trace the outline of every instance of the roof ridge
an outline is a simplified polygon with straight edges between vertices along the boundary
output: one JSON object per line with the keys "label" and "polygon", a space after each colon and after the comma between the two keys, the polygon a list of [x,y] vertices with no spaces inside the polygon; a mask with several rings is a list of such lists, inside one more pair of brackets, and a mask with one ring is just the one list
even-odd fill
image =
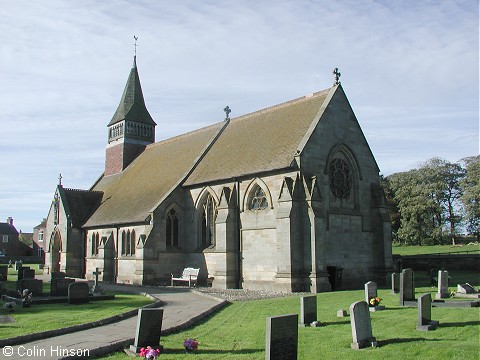
{"label": "roof ridge", "polygon": [[249,113],[230,119],[233,120],[239,120],[243,118],[252,116],[253,115],[262,113],[287,106],[297,102],[299,102],[307,100],[313,97],[317,97],[323,95],[331,90],[331,88],[328,88],[323,90],[305,95],[301,97],[290,100],[274,105]]}
{"label": "roof ridge", "polygon": [[209,129],[217,126],[225,122],[223,120],[222,122],[218,122],[213,124],[207,125],[207,126],[174,136],[166,139],[161,140],[157,142],[150,144],[147,145],[147,148],[158,146],[162,144],[168,143],[168,142],[176,140],[180,138],[190,136],[196,133],[198,133],[202,131],[205,131]]}
{"label": "roof ridge", "polygon": [[68,188],[62,188],[66,191],[84,192],[91,193],[102,193],[101,191],[91,190],[80,189]]}

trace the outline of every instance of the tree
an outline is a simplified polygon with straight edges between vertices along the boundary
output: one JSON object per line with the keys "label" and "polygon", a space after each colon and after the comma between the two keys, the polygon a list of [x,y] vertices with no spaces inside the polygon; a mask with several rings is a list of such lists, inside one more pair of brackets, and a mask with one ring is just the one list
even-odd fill
{"label": "tree", "polygon": [[425,177],[423,172],[419,169],[415,169],[407,172],[397,173],[389,176],[387,179],[391,186],[397,203],[400,215],[400,226],[398,230],[398,236],[399,240],[412,245],[420,245],[427,239],[433,239],[435,234],[435,214],[438,213],[436,204],[431,194],[428,184],[425,184]]}
{"label": "tree", "polygon": [[380,179],[380,183],[384,191],[388,208],[389,217],[390,217],[393,236],[394,241],[398,241],[398,231],[400,227],[401,221],[399,206],[395,196],[395,193],[392,187],[388,178],[381,176]]}
{"label": "tree", "polygon": [[442,240],[443,227],[448,225],[450,237],[454,246],[457,226],[462,220],[460,212],[461,207],[459,201],[462,194],[462,189],[460,185],[461,180],[465,177],[465,171],[459,163],[451,163],[445,160],[438,158],[432,158],[423,165],[422,168],[425,177],[425,184],[428,184],[432,198],[437,205],[437,213],[435,214],[437,222],[437,234]]}
{"label": "tree", "polygon": [[480,155],[478,156],[465,158],[460,161],[465,165],[465,176],[460,183],[463,190],[463,194],[460,199],[464,207],[464,211],[466,220],[466,228],[469,233],[476,236],[479,241],[480,225]]}

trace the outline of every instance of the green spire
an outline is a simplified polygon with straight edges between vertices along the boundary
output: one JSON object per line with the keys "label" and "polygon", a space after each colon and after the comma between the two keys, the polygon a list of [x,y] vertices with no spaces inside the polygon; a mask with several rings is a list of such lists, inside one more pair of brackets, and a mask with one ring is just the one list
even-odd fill
{"label": "green spire", "polygon": [[113,117],[107,126],[110,126],[124,120],[139,123],[151,125],[156,125],[148,111],[145,104],[136,64],[136,56],[134,56],[134,62],[127,81],[123,94],[117,109]]}

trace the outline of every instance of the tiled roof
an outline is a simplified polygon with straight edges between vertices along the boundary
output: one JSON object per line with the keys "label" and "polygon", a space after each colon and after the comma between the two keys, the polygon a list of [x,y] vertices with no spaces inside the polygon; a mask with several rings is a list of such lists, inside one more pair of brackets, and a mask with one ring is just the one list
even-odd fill
{"label": "tiled roof", "polygon": [[97,207],[102,197],[102,192],[89,191],[59,187],[60,196],[66,213],[70,215],[70,219],[73,226],[77,227],[81,227]]}
{"label": "tiled roof", "polygon": [[334,87],[320,92],[239,117],[226,122],[218,123],[202,129],[150,145],[121,173],[101,178],[91,189],[103,193],[102,199],[98,208],[86,222],[83,227],[92,227],[141,222],[145,222],[151,212],[179,185],[187,186],[292,167],[294,163],[294,157],[318,121]]}
{"label": "tiled roof", "polygon": [[331,89],[323,91],[284,103],[233,119],[215,143],[185,182],[185,186],[220,180],[291,167],[298,147],[306,135],[313,122],[318,119],[320,110],[326,99]]}
{"label": "tiled roof", "polygon": [[124,120],[151,125],[156,125],[148,111],[145,104],[142,90],[136,64],[136,60],[134,60],[134,64],[131,70],[121,99],[118,107],[108,126],[110,126],[116,123]]}
{"label": "tiled roof", "polygon": [[121,173],[101,178],[92,190],[104,192],[100,206],[85,224],[84,227],[88,227],[124,223],[144,222],[150,213],[188,174],[201,156],[226,124],[222,122],[196,131],[150,145]]}
{"label": "tiled roof", "polygon": [[7,223],[0,223],[0,234],[18,234],[18,232],[14,226]]}

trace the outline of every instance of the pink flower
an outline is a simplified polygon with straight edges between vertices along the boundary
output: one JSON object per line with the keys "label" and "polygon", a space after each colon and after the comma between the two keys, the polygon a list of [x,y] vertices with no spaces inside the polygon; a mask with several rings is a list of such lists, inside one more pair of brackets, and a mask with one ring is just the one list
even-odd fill
{"label": "pink flower", "polygon": [[140,351],[139,355],[140,357],[144,357],[146,359],[156,359],[157,357],[160,353],[160,349],[154,349],[149,346],[146,347],[148,348],[141,348]]}

